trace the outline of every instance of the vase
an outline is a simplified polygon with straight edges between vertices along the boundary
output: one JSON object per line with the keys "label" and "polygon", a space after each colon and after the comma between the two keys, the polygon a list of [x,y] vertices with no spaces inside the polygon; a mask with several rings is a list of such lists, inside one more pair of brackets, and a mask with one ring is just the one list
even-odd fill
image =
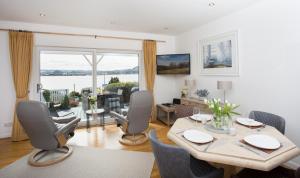
{"label": "vase", "polygon": [[215,127],[216,129],[223,130],[229,130],[230,127],[231,129],[232,122],[232,118],[228,116],[218,116],[214,115],[213,118],[212,124],[214,128]]}

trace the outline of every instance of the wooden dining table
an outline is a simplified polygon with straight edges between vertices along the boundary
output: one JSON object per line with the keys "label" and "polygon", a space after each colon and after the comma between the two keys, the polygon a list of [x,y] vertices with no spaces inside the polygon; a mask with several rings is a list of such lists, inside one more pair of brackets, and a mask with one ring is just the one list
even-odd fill
{"label": "wooden dining table", "polygon": [[[204,125],[189,118],[179,118],[174,124],[168,132],[168,138],[187,151],[195,158],[209,162],[225,168],[225,177],[228,178],[242,168],[248,168],[257,170],[268,171],[296,157],[300,154],[300,149],[291,141],[285,136],[278,131],[274,127],[268,126],[261,128],[250,128],[234,122],[233,126],[237,133],[233,135],[216,133],[208,130]],[[271,136],[277,139],[281,143],[281,147],[279,149],[272,151],[261,150],[243,143],[242,141],[244,137],[252,134],[263,134]],[[195,129],[209,134],[215,138],[213,142],[205,144],[196,144],[186,140],[183,136],[183,132],[189,129]]]}

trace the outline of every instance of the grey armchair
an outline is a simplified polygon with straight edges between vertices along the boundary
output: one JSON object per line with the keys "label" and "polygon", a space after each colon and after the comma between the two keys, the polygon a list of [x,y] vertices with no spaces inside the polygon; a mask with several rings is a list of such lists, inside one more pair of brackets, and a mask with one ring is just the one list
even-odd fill
{"label": "grey armchair", "polygon": [[223,169],[219,169],[215,168],[206,162],[204,161],[198,160],[188,154],[184,149],[174,146],[161,143],[157,138],[155,130],[151,130],[149,136],[151,143],[154,155],[159,169],[160,175],[163,178],[223,178],[223,173],[224,173]]}
{"label": "grey armchair", "polygon": [[144,143],[148,140],[148,136],[147,135],[144,131],[148,128],[149,124],[149,120],[151,115],[153,100],[152,94],[150,92],[146,91],[139,91],[132,93],[130,97],[129,109],[126,117],[116,112],[110,111],[110,115],[116,119],[117,126],[120,126],[122,130],[124,133],[121,138],[120,141],[121,143],[129,145],[136,145]]}
{"label": "grey armchair", "polygon": [[291,170],[280,166],[270,171],[264,172],[266,171],[261,171],[249,169],[245,169],[241,171],[236,175],[232,176],[232,178],[300,178],[300,167],[295,171],[296,170]]}
{"label": "grey armchair", "polygon": [[[30,165],[35,166],[45,166],[53,164],[62,161],[72,153],[72,148],[66,145],[67,140],[72,137],[75,128],[80,120],[79,118],[75,119],[68,123],[64,124],[57,123],[53,121],[50,115],[49,111],[47,107],[44,103],[36,101],[22,101],[18,103],[16,111],[18,118],[21,124],[29,138],[33,147],[40,150],[35,150],[30,156],[28,161]],[[53,156],[52,153],[60,153],[59,156]]]}
{"label": "grey armchair", "polygon": [[285,119],[281,117],[274,114],[269,113],[260,111],[251,111],[249,115],[249,117],[255,120],[263,123],[267,125],[275,127],[275,128],[283,134],[285,133]]}

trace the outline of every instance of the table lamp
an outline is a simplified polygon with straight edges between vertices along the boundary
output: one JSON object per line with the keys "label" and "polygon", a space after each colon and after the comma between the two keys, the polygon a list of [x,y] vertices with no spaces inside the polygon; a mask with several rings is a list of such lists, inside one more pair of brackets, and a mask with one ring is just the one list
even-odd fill
{"label": "table lamp", "polygon": [[224,98],[223,102],[225,103],[226,99],[226,90],[231,90],[232,88],[232,81],[217,81],[217,89],[222,90],[223,90],[224,94]]}

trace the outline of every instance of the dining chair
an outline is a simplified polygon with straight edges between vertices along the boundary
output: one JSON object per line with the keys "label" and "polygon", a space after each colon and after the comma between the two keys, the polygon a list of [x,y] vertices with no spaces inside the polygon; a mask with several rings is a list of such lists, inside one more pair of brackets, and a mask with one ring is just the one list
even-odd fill
{"label": "dining chair", "polygon": [[275,128],[283,134],[285,133],[285,119],[277,115],[265,112],[259,111],[251,111],[249,115],[249,119],[250,118],[263,123],[267,125],[275,127]]}
{"label": "dining chair", "polygon": [[300,178],[300,167],[295,171],[280,166],[270,171],[261,171],[249,169],[245,169],[241,171],[236,175],[232,176],[232,178]]}
{"label": "dining chair", "polygon": [[188,105],[184,105],[180,104],[181,105],[175,105],[175,117],[176,119],[185,117],[192,116],[193,114],[193,106]]}
{"label": "dining chair", "polygon": [[160,175],[163,178],[223,178],[224,170],[222,169],[218,169],[212,166],[206,162],[195,158],[191,156],[188,152],[181,148],[174,146],[161,143],[157,138],[155,130],[150,130],[149,136],[151,143],[154,155],[159,169]]}

